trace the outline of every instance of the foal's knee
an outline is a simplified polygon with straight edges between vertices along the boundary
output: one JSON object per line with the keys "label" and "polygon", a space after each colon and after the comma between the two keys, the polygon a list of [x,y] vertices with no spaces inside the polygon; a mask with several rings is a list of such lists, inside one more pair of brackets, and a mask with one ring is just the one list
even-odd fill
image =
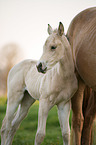
{"label": "foal's knee", "polygon": [[4,119],[2,124],[1,131],[1,145],[5,145],[6,137],[7,134],[5,121]]}
{"label": "foal's knee", "polygon": [[5,128],[3,126],[1,129],[1,138],[2,140],[5,130]]}
{"label": "foal's knee", "polygon": [[64,144],[68,145],[70,141],[70,133],[69,132],[66,132],[62,133],[62,134],[64,145],[66,145]]}
{"label": "foal's knee", "polygon": [[2,123],[1,131],[1,135],[3,135],[4,131],[5,133],[6,125],[6,117],[5,117]]}
{"label": "foal's knee", "polygon": [[41,132],[37,132],[36,134],[35,141],[35,145],[39,145],[43,142],[45,135],[45,133]]}

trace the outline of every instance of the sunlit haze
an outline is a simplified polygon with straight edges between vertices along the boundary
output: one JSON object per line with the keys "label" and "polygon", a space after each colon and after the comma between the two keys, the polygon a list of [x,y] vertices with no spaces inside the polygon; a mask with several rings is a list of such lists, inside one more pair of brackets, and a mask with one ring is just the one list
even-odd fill
{"label": "sunlit haze", "polygon": [[43,47],[45,41],[48,36],[47,31],[47,25],[49,24],[54,28],[58,27],[58,25],[60,21],[64,24],[65,32],[66,34],[69,25],[74,16],[80,12],[81,11],[87,8],[96,6],[96,0],[48,0],[0,0],[0,49],[5,45],[9,43],[13,43],[18,44],[23,51],[24,51],[25,57],[26,58],[39,59],[42,53]]}

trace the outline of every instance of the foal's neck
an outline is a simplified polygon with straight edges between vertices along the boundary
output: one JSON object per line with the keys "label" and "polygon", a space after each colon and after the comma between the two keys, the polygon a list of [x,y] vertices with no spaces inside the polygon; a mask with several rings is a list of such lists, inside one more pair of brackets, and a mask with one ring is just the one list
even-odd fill
{"label": "foal's neck", "polygon": [[63,73],[65,73],[69,74],[70,72],[70,74],[74,73],[74,64],[73,60],[71,47],[67,39],[64,39],[63,44],[64,42],[64,54],[61,60],[60,61],[60,65],[62,69]]}

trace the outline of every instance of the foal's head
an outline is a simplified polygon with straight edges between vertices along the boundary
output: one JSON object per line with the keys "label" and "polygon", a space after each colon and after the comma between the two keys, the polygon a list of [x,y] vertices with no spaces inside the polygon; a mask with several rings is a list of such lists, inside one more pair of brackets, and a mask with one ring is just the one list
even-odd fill
{"label": "foal's head", "polygon": [[40,59],[37,64],[37,68],[39,72],[45,73],[46,71],[50,69],[64,57],[65,44],[63,43],[68,43],[68,42],[64,34],[64,27],[62,23],[60,21],[58,29],[53,30],[51,26],[49,24],[48,27],[48,32],[49,36],[45,42],[43,49],[43,53]]}

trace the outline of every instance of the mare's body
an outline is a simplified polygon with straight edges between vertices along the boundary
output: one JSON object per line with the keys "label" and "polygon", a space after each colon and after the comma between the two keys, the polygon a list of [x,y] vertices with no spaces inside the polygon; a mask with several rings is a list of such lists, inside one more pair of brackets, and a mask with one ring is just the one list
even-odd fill
{"label": "mare's body", "polygon": [[[73,118],[73,126],[75,133],[76,145],[81,145],[81,135],[82,137],[82,145],[90,145],[91,137],[91,130],[93,121],[96,115],[96,7],[95,7],[83,11],[76,16],[72,21],[70,25],[67,34],[68,39],[69,37],[69,42],[70,42],[73,53],[74,63],[75,61],[75,66],[78,78],[79,86],[77,93],[75,95],[72,100]],[[90,99],[89,100],[91,102],[89,102],[85,112],[85,118],[83,118],[82,109],[83,98],[84,92],[86,86],[93,89],[94,95],[92,95],[92,92],[87,91],[86,95],[88,95],[91,97],[86,96],[87,101],[88,103],[88,98],[92,98]],[[83,135],[82,132],[82,126],[83,128]],[[84,121],[84,126],[83,124]]]}

